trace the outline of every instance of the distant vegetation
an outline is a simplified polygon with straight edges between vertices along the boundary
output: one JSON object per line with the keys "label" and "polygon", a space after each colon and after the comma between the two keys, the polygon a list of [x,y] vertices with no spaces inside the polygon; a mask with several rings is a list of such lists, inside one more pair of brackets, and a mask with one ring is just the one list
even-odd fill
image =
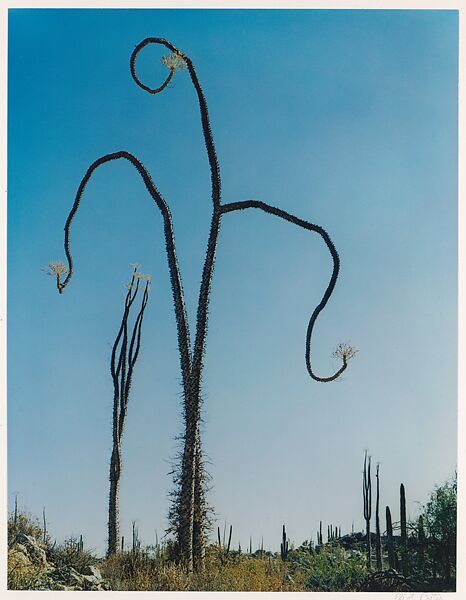
{"label": "distant vegetation", "polygon": [[[143,547],[134,522],[132,539],[112,555],[104,558],[86,549],[82,537],[69,539],[58,545],[50,539],[44,514],[42,523],[15,507],[8,520],[8,589],[90,590],[229,591],[454,591],[456,584],[456,511],[457,485],[456,476],[435,489],[415,520],[406,522],[406,538],[404,532],[403,491],[400,496],[401,523],[392,523],[390,517],[385,531],[381,531],[379,546],[377,533],[370,531],[371,553],[369,568],[367,533],[354,531],[342,535],[340,526],[328,525],[326,539],[323,538],[321,522],[315,541],[307,540],[295,547],[287,537],[286,526],[282,526],[281,544],[277,527],[277,544],[281,551],[271,552],[261,548],[231,549],[231,528],[227,539],[218,532],[216,541],[207,544],[204,569],[192,573],[177,562],[175,542],[170,540]],[[381,567],[377,566],[379,550]]]}

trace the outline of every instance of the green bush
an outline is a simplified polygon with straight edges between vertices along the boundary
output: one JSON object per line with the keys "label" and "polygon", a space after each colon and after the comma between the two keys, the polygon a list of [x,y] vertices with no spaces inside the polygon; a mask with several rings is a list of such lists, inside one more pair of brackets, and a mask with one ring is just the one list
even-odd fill
{"label": "green bush", "polygon": [[456,574],[456,539],[457,517],[457,481],[456,473],[453,478],[435,489],[431,494],[430,499],[424,507],[422,515],[426,531],[426,538],[425,542],[429,567],[434,578],[439,576],[449,583]]}
{"label": "green bush", "polygon": [[297,581],[302,582],[306,591],[356,591],[363,580],[367,572],[364,558],[357,556],[351,557],[346,555],[345,549],[339,547],[325,546],[318,552],[311,553],[306,549],[301,548],[290,552],[290,568],[292,577]]}

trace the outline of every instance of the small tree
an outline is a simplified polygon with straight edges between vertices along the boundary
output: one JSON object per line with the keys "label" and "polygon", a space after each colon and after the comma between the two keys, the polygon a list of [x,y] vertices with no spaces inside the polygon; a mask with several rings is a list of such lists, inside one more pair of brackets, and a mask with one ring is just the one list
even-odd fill
{"label": "small tree", "polygon": [[[114,389],[112,436],[113,444],[110,465],[110,481],[108,531],[108,556],[116,553],[120,544],[119,523],[119,488],[122,464],[121,457],[121,444],[134,368],[140,351],[142,325],[149,292],[149,277],[140,274],[135,266],[125,299],[124,308],[121,324],[113,346],[111,357],[111,372]],[[128,322],[131,308],[138,294],[141,280],[145,282],[140,309],[135,321],[131,335],[128,330]]]}

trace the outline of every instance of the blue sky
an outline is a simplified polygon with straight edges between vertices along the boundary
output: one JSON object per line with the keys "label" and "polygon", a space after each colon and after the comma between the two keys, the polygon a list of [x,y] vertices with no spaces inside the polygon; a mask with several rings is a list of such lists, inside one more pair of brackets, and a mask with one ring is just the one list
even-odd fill
{"label": "blue sky", "polygon": [[[222,222],[212,294],[204,383],[204,441],[214,485],[209,497],[220,523],[233,523],[233,544],[264,541],[265,547],[278,548],[282,522],[296,544],[314,534],[320,521],[342,526],[342,532],[363,527],[360,477],[365,447],[381,465],[381,505],[390,505],[397,521],[399,483],[404,482],[412,517],[433,487],[451,475],[456,467],[457,123],[457,13],[453,11],[115,10],[9,10],[8,315],[8,495],[39,516],[45,505],[53,536],[82,535],[87,545],[102,551],[105,546],[112,393],[109,360],[132,262],[139,262],[154,278],[129,406],[124,444],[121,508],[122,533],[129,537],[132,518],[138,521],[142,543],[150,543],[167,525],[170,460],[177,452],[176,436],[181,432],[180,382],[175,327],[160,217],[131,165],[116,163],[101,168],[89,185],[71,232],[76,274],[62,297],[41,269],[51,260],[63,260],[63,227],[82,175],[98,156],[119,150],[131,151],[145,164],[172,209],[178,252],[192,329],[210,218],[210,178],[194,91],[186,72],[177,74],[172,87],[156,97],[144,93],[130,78],[129,57],[135,45],[147,36],[166,37],[193,59],[207,99],[222,174],[223,202],[257,198],[326,228],[341,255],[341,272],[334,295],[316,325],[313,343],[313,365],[320,376],[332,373],[338,365],[330,356],[338,342],[349,341],[360,350],[339,382],[319,385],[308,377],[303,359],[307,320],[321,297],[331,274],[331,260],[320,238],[262,213],[228,214]],[[143,80],[154,85],[165,77],[159,49],[147,48],[138,63]]]}

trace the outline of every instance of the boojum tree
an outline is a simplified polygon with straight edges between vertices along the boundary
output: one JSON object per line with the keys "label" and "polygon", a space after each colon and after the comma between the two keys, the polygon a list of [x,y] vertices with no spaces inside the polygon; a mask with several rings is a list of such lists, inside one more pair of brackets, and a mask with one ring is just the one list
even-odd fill
{"label": "boojum tree", "polygon": [[[135,83],[147,93],[157,94],[166,89],[177,71],[187,70],[196,94],[207,157],[210,167],[212,212],[210,229],[199,291],[194,346],[191,342],[181,276],[177,259],[174,232],[170,210],[167,203],[158,190],[146,168],[134,155],[124,150],[104,155],[91,164],[78,187],[74,202],[66,222],[64,247],[68,264],[66,278],[62,281],[61,276],[57,274],[57,288],[62,294],[73,274],[74,265],[70,249],[70,228],[80,204],[86,186],[96,170],[107,163],[122,159],[129,162],[140,176],[150,196],[159,210],[163,220],[166,252],[175,312],[182,381],[184,430],[177,489],[171,514],[180,557],[188,570],[202,566],[208,521],[205,499],[205,478],[200,431],[201,405],[201,389],[206,343],[209,301],[221,220],[228,214],[252,209],[256,209],[320,236],[329,250],[333,263],[332,275],[321,300],[310,316],[306,334],[305,351],[306,368],[311,378],[319,382],[329,382],[338,378],[345,370],[355,351],[348,344],[341,344],[335,353],[342,361],[340,368],[332,375],[325,377],[318,376],[313,370],[311,362],[311,338],[317,318],[328,302],[335,287],[340,267],[339,255],[329,235],[323,228],[260,200],[252,199],[228,203],[221,202],[221,183],[220,170],[212,134],[207,103],[194,66],[190,58],[165,39],[149,37],[145,39],[136,46],[130,57],[130,72]],[[164,46],[170,53],[161,60],[170,72],[160,87],[152,88],[142,82],[137,73],[136,64],[139,53],[150,44]]]}
{"label": "boojum tree", "polygon": [[[114,390],[112,418],[112,448],[109,478],[110,482],[108,524],[108,544],[107,555],[109,556],[117,552],[120,540],[119,531],[119,490],[122,466],[121,445],[134,369],[140,352],[141,338],[143,319],[149,296],[150,277],[139,272],[137,266],[135,266],[125,299],[121,323],[112,349],[110,367]],[[138,294],[141,281],[145,282],[139,311],[134,322],[131,334],[128,329],[128,323],[132,306]]]}
{"label": "boojum tree", "polygon": [[[117,552],[119,545],[119,491],[122,466],[121,445],[134,369],[140,352],[143,319],[149,296],[150,276],[138,272],[138,265],[133,265],[133,271],[131,280],[127,285],[127,291],[121,323],[111,352],[110,368],[114,390],[112,417],[112,450],[110,462],[109,480],[110,484],[108,510],[108,534],[107,557]],[[145,282],[140,309],[134,322],[131,335],[129,335],[128,324],[131,308],[139,292],[141,282]],[[55,278],[58,285],[62,276],[66,275],[69,271],[65,264],[61,262],[50,262],[47,269],[43,270]]]}

